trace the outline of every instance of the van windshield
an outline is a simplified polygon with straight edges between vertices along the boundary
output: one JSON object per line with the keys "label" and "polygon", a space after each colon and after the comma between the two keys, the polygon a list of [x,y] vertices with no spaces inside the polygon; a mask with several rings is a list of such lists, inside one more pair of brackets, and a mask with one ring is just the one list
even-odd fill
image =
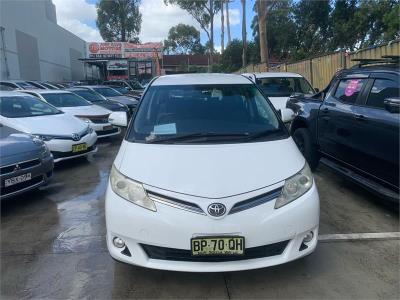
{"label": "van windshield", "polygon": [[199,85],[151,86],[145,94],[127,138],[130,141],[148,143],[205,143],[236,142],[262,140],[279,139],[288,137],[287,132],[269,103],[254,85],[248,84],[237,84],[233,85]]}
{"label": "van windshield", "polygon": [[306,94],[314,94],[315,92],[311,86],[304,78],[298,77],[269,77],[267,78],[257,78],[257,85],[263,92],[267,97],[288,97],[295,93]]}

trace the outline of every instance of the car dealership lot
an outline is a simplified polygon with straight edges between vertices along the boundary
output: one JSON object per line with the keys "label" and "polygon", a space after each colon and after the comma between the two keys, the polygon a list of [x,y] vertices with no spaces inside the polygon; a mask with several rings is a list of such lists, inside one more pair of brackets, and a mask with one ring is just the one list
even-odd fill
{"label": "car dealership lot", "polygon": [[[284,265],[251,271],[227,273],[181,273],[146,269],[115,262],[108,253],[105,242],[104,195],[110,169],[120,143],[120,138],[110,138],[100,143],[98,153],[88,162],[83,159],[67,162],[57,166],[51,184],[41,191],[27,194],[2,203],[1,234],[1,298],[181,298],[382,298],[394,298],[398,297],[399,267],[399,240],[395,233],[399,228],[398,214],[391,205],[384,205],[371,194],[339,177],[323,166],[319,167],[315,174],[321,202],[320,232],[322,240],[314,253],[307,257]],[[385,233],[372,240],[362,235],[355,240],[342,241],[352,236],[337,236],[352,233]]]}

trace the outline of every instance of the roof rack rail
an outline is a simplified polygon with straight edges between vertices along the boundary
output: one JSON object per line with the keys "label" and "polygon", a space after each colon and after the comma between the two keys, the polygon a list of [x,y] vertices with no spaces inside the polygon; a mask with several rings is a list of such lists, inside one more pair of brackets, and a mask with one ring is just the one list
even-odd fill
{"label": "roof rack rail", "polygon": [[367,65],[386,64],[399,64],[400,60],[400,56],[398,55],[385,55],[380,58],[363,58],[353,59],[350,61],[355,61],[359,63],[355,65],[351,68],[360,68]]}

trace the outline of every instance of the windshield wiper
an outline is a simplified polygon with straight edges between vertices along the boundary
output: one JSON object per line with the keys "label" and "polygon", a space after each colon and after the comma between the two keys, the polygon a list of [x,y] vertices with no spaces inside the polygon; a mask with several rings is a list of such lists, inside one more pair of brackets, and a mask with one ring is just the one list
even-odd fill
{"label": "windshield wiper", "polygon": [[159,138],[155,137],[152,139],[147,140],[147,143],[155,143],[172,142],[189,140],[204,139],[220,140],[220,139],[225,140],[233,138],[247,138],[251,135],[248,133],[217,133],[210,132],[206,133],[195,133],[191,134]]}

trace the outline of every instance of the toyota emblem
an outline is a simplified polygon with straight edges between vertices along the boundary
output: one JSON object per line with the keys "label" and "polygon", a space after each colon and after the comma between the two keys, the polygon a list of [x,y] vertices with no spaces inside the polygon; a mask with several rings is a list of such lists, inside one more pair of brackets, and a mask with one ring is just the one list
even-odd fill
{"label": "toyota emblem", "polygon": [[73,133],[72,135],[72,139],[75,141],[79,141],[80,139],[80,135],[76,133]]}
{"label": "toyota emblem", "polygon": [[226,208],[224,204],[220,203],[213,203],[209,205],[207,210],[210,215],[214,217],[219,217],[223,216],[226,212]]}

